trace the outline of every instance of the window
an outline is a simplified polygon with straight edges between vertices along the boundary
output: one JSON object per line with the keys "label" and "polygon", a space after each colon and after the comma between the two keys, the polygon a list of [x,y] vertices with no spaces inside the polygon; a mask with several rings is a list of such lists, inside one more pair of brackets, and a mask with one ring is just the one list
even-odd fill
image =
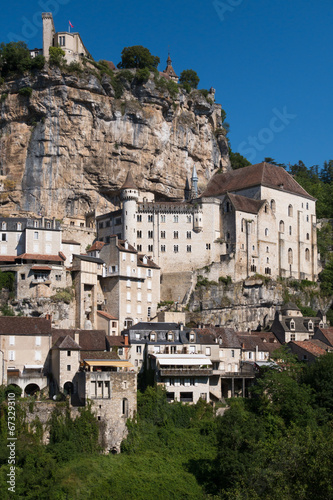
{"label": "window", "polygon": [[7,241],[7,234],[6,233],[2,233],[2,241],[5,242]]}
{"label": "window", "polygon": [[37,240],[38,240],[39,234],[38,232],[34,232],[34,239]]}
{"label": "window", "polygon": [[142,251],[142,245],[137,245],[137,249],[139,253],[140,252]]}
{"label": "window", "polygon": [[137,354],[141,354],[142,350],[142,347],[140,346],[136,346],[136,352]]}
{"label": "window", "polygon": [[22,224],[21,223],[17,223],[17,230],[21,230],[22,228]]}
{"label": "window", "polygon": [[241,232],[244,232],[245,222],[243,218],[241,221]]}
{"label": "window", "polygon": [[15,351],[9,351],[9,361],[14,361],[15,359]]}
{"label": "window", "polygon": [[190,342],[194,342],[195,338],[194,333],[190,333],[190,334],[189,338]]}
{"label": "window", "polygon": [[279,231],[283,233],[284,233],[284,221],[281,220],[279,224]]}
{"label": "window", "polygon": [[131,300],[131,293],[129,290],[127,293],[127,300]]}
{"label": "window", "polygon": [[165,215],[161,215],[160,218],[161,223],[165,223],[166,221],[166,216]]}
{"label": "window", "polygon": [[269,233],[268,228],[265,228],[265,236],[268,236]]}
{"label": "window", "polygon": [[253,359],[253,354],[250,350],[248,353],[248,359]]}
{"label": "window", "polygon": [[291,320],[290,323],[290,330],[295,330],[295,324],[294,320]]}
{"label": "window", "polygon": [[290,334],[290,341],[295,341],[296,337],[296,335],[294,334]]}
{"label": "window", "polygon": [[289,226],[289,235],[292,235],[292,226]]}
{"label": "window", "polygon": [[41,336],[36,336],[35,340],[35,344],[36,346],[40,346],[41,344]]}
{"label": "window", "polygon": [[153,222],[153,215],[148,215],[148,222]]}
{"label": "window", "polygon": [[174,223],[178,223],[179,219],[178,215],[174,215],[173,220]]}
{"label": "window", "polygon": [[309,249],[305,249],[305,259],[306,261],[310,261],[310,253]]}
{"label": "window", "polygon": [[127,418],[128,416],[128,400],[125,398],[123,398],[122,403],[122,415]]}
{"label": "window", "polygon": [[152,283],[149,279],[149,281],[147,281],[147,289],[150,290],[152,289]]}
{"label": "window", "polygon": [[191,239],[191,231],[187,231],[186,235],[187,239]]}
{"label": "window", "polygon": [[171,332],[169,332],[167,336],[167,340],[169,341],[173,341],[173,333]]}
{"label": "window", "polygon": [[65,46],[65,36],[59,36],[59,45],[60,47]]}
{"label": "window", "polygon": [[178,234],[179,236],[178,232],[179,231],[174,231],[174,239],[178,239]]}
{"label": "window", "polygon": [[230,203],[228,202],[226,202],[225,207],[225,211],[226,213],[230,212]]}
{"label": "window", "polygon": [[131,276],[131,266],[127,266],[127,276]]}
{"label": "window", "polygon": [[147,269],[147,277],[152,277],[152,270],[151,269]]}
{"label": "window", "polygon": [[161,245],[161,252],[165,252],[166,250],[166,246],[165,245]]}
{"label": "window", "polygon": [[127,313],[131,313],[131,304],[127,304],[126,307],[126,311]]}
{"label": "window", "polygon": [[67,365],[67,371],[71,371],[71,365]]}
{"label": "window", "polygon": [[121,217],[117,218],[116,217],[115,224],[116,225],[121,225]]}
{"label": "window", "polygon": [[153,294],[149,293],[147,295],[147,302],[152,302],[152,295]]}
{"label": "window", "polygon": [[147,310],[147,316],[150,317],[151,317],[151,307],[148,307]]}
{"label": "window", "polygon": [[267,256],[266,263],[269,263],[269,258]]}
{"label": "window", "polygon": [[233,350],[231,350],[231,357],[235,357],[235,351]]}
{"label": "window", "polygon": [[148,238],[152,239],[153,237],[153,231],[148,231]]}
{"label": "window", "polygon": [[265,269],[265,274],[266,274],[270,275],[271,273],[271,268],[267,267]]}
{"label": "window", "polygon": [[137,295],[137,301],[140,302],[141,302],[142,298],[141,292],[138,292]]}
{"label": "window", "polygon": [[192,222],[192,218],[191,215],[187,215],[187,223],[191,223]]}
{"label": "window", "polygon": [[9,339],[9,345],[15,345],[15,336],[10,336]]}
{"label": "window", "polygon": [[271,209],[273,213],[275,212],[276,208],[276,204],[275,200],[271,200]]}
{"label": "window", "polygon": [[206,243],[206,250],[210,250],[211,248],[211,244],[210,243]]}
{"label": "window", "polygon": [[266,253],[269,253],[269,247],[266,247]]}
{"label": "window", "polygon": [[2,222],[2,227],[1,225],[2,230],[6,230],[7,229],[7,225],[6,222]]}
{"label": "window", "polygon": [[309,321],[308,326],[308,330],[312,332],[313,332],[313,325],[312,321]]}
{"label": "window", "polygon": [[148,245],[148,252],[153,252],[153,245]]}
{"label": "window", "polygon": [[131,282],[132,281],[128,280],[126,282],[126,287],[131,287]]}
{"label": "window", "polygon": [[55,275],[56,281],[61,281],[61,275],[57,275],[59,274]]}
{"label": "window", "polygon": [[206,356],[210,356],[211,354],[211,348],[210,347],[206,347],[205,350],[205,352]]}
{"label": "window", "polygon": [[288,216],[292,217],[293,215],[293,206],[290,204],[288,207]]}
{"label": "window", "polygon": [[265,213],[268,213],[268,207],[266,204],[264,209]]}
{"label": "window", "polygon": [[26,279],[26,275],[25,274],[21,274],[21,280],[25,280]]}
{"label": "window", "polygon": [[151,333],[150,338],[151,341],[155,341],[156,340],[156,336],[155,333]]}
{"label": "window", "polygon": [[69,350],[68,349],[67,354],[68,357],[71,356],[71,351]]}
{"label": "window", "polygon": [[137,218],[137,222],[142,222],[142,215],[139,215],[138,213]]}
{"label": "window", "polygon": [[293,252],[291,248],[289,248],[288,251],[288,264],[293,264]]}
{"label": "window", "polygon": [[190,253],[191,251],[191,245],[187,245],[187,252]]}
{"label": "window", "polygon": [[309,233],[306,233],[306,239],[309,240]]}
{"label": "window", "polygon": [[161,231],[160,235],[161,233],[161,239],[165,239],[166,235],[166,232],[165,231]]}
{"label": "window", "polygon": [[137,238],[142,238],[142,232],[143,231],[139,230],[137,232]]}
{"label": "window", "polygon": [[178,253],[179,249],[178,250],[178,245],[174,245],[174,253]]}
{"label": "window", "polygon": [[307,202],[306,204],[306,208],[308,211],[309,207],[309,204]]}

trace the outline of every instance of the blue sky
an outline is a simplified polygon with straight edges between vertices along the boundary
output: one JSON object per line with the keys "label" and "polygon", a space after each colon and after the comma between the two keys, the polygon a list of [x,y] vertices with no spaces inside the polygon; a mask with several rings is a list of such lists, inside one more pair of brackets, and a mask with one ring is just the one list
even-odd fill
{"label": "blue sky", "polygon": [[240,152],[254,164],[269,156],[282,163],[295,163],[301,160],[308,166],[317,164],[321,167],[325,160],[333,159],[332,142],[332,119],[333,115],[332,82],[333,1],[329,0],[198,0],[121,1],[106,0],[44,0],[25,2],[13,0],[2,5],[0,24],[0,41],[24,39],[31,48],[42,46],[42,31],[38,25],[41,11],[53,11],[56,31],[67,30],[69,19],[80,34],[87,48],[96,60],[105,59],[119,63],[122,47],[141,44],[161,59],[160,70],[164,69],[169,45],[174,68],[178,74],[185,69],[195,69],[200,77],[200,88],[215,87],[217,100],[227,112],[227,120],[230,124],[230,138],[232,149]]}

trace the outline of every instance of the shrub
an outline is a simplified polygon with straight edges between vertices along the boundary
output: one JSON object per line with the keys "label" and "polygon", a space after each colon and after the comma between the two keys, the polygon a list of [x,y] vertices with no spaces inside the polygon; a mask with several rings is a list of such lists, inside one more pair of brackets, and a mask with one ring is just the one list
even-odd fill
{"label": "shrub", "polygon": [[150,72],[148,68],[141,68],[143,69],[138,69],[136,73],[136,78],[139,83],[143,83],[147,82],[150,76]]}
{"label": "shrub", "polygon": [[19,95],[23,96],[30,97],[33,91],[34,90],[30,87],[24,87],[20,89],[19,88],[19,92],[18,90]]}
{"label": "shrub", "polygon": [[229,275],[226,277],[219,277],[218,281],[226,285],[228,285],[232,283],[232,279]]}
{"label": "shrub", "polygon": [[50,47],[49,50],[49,61],[50,65],[52,65],[60,67],[65,63],[65,52],[59,47]]}
{"label": "shrub", "polygon": [[206,89],[201,89],[199,90],[200,94],[202,94],[206,99],[207,97],[209,93],[210,92]]}
{"label": "shrub", "polygon": [[80,63],[76,61],[72,61],[69,65],[66,66],[66,70],[70,71],[68,72],[73,72],[82,73],[83,71],[82,67]]}
{"label": "shrub", "polygon": [[58,290],[56,294],[51,297],[51,299],[55,302],[63,302],[67,304],[69,304],[71,301],[73,297],[73,293],[71,289],[67,288],[63,289]]}
{"label": "shrub", "polygon": [[15,314],[11,307],[7,304],[6,304],[2,306],[0,310],[3,317],[4,316],[15,316]]}

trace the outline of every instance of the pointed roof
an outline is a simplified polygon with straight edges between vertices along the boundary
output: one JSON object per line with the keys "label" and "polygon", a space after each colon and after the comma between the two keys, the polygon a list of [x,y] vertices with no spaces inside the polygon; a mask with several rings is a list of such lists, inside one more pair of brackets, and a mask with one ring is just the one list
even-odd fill
{"label": "pointed roof", "polygon": [[170,77],[178,78],[178,76],[175,72],[172,66],[172,61],[169,52],[167,62],[167,68],[162,72]]}
{"label": "pointed roof", "polygon": [[262,206],[266,203],[265,200],[255,200],[244,196],[231,194],[231,193],[226,194],[229,198],[236,211],[241,211],[243,212],[257,214]]}
{"label": "pointed roof", "polygon": [[192,176],[192,181],[194,180],[198,180],[198,178],[196,168],[194,163],[193,167]]}
{"label": "pointed roof", "polygon": [[137,189],[137,186],[136,186],[130,170],[129,170],[127,174],[126,180],[125,181],[121,188],[122,189]]}
{"label": "pointed roof", "polygon": [[265,162],[264,162],[219,174],[215,174],[209,182],[202,196],[205,197],[217,196],[229,192],[235,192],[247,188],[260,185],[272,188],[278,190],[302,196],[311,200],[315,199],[307,193],[285,169]]}
{"label": "pointed roof", "polygon": [[81,348],[79,344],[73,340],[73,338],[68,335],[64,336],[66,337],[60,337],[55,344],[54,343],[53,349],[57,348],[59,349],[72,350],[80,350]]}

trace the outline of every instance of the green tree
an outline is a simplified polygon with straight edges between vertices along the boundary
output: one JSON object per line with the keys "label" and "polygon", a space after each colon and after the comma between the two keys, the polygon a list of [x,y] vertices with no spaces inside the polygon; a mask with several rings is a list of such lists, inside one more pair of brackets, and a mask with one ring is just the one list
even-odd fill
{"label": "green tree", "polygon": [[135,45],[137,46],[125,47],[121,52],[122,61],[116,66],[121,69],[140,68],[156,69],[160,61],[160,58],[152,55],[148,49],[140,45]]}
{"label": "green tree", "polygon": [[237,152],[233,152],[229,146],[229,156],[231,164],[232,169],[237,169],[245,167],[251,165],[251,163],[244,157],[239,153]]}
{"label": "green tree", "polygon": [[22,73],[27,70],[31,68],[32,61],[31,59],[29,50],[25,42],[20,41],[18,42],[9,42],[8,44],[2,43],[0,45],[0,67],[1,73],[5,76],[11,73]]}
{"label": "green tree", "polygon": [[179,83],[182,84],[185,89],[189,92],[193,89],[197,89],[200,80],[197,74],[194,70],[190,69],[186,69],[188,70],[183,70],[181,74],[179,79]]}
{"label": "green tree", "polygon": [[306,368],[302,378],[302,381],[313,389],[314,393],[314,405],[319,410],[320,420],[332,420],[333,410],[333,353],[327,353],[319,358],[312,364]]}
{"label": "green tree", "polygon": [[50,65],[54,65],[60,67],[65,63],[65,52],[59,47],[50,47],[49,50],[49,61]]}

